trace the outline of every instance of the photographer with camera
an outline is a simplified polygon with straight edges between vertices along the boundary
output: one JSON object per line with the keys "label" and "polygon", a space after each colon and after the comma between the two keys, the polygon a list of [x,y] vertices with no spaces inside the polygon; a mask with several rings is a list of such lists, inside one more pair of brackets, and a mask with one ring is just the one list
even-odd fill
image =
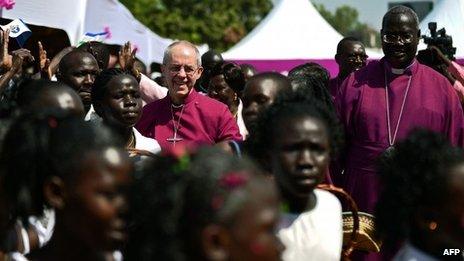
{"label": "photographer with camera", "polygon": [[454,61],[455,59],[456,48],[453,47],[452,37],[446,34],[445,27],[437,31],[437,22],[430,22],[428,25],[430,32],[430,36],[423,35],[424,43],[428,45],[427,49],[419,51],[417,57],[419,62],[432,68],[447,78],[450,82],[457,93],[462,104],[464,103],[464,69]]}

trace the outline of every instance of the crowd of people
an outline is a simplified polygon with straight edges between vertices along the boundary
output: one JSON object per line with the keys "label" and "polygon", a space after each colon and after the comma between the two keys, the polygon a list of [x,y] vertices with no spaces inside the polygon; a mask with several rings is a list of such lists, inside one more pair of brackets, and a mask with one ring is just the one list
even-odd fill
{"label": "crowd of people", "polygon": [[464,255],[449,250],[464,249],[464,93],[464,70],[434,47],[429,48],[445,65],[436,67],[422,64],[416,56],[420,35],[418,16],[407,6],[395,6],[384,15],[380,32],[384,58],[368,62],[363,43],[352,37],[341,39],[334,57],[339,66],[339,74],[331,79],[327,70],[315,62],[294,67],[286,76],[276,72],[259,72],[252,66],[224,61],[220,53],[210,50],[201,56],[195,45],[187,41],[176,41],[166,48],[159,73],[148,73],[145,65],[136,59],[136,52],[129,41],[114,55],[104,43],[94,41],[63,49],[53,57],[47,57],[46,47],[38,42],[39,56],[34,58],[28,49],[9,50],[9,30],[0,32],[0,243],[0,260],[284,260],[289,261],[312,260],[464,260]]}

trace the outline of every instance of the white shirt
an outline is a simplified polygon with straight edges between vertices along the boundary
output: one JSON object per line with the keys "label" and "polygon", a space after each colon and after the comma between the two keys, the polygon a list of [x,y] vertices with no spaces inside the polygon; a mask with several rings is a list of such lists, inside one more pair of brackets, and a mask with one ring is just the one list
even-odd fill
{"label": "white shirt", "polygon": [[145,150],[155,154],[160,152],[161,148],[158,142],[154,139],[146,137],[141,134],[134,128],[132,128],[134,133],[135,139],[135,147],[136,149]]}
{"label": "white shirt", "polygon": [[102,120],[100,116],[95,112],[93,105],[92,104],[84,119],[86,121],[97,122],[101,122]]}
{"label": "white shirt", "polygon": [[438,259],[427,254],[413,246],[409,243],[405,243],[402,248],[398,251],[393,260],[396,261],[438,261]]}
{"label": "white shirt", "polygon": [[244,140],[248,135],[249,134],[244,122],[242,114],[243,108],[243,104],[240,98],[239,101],[239,105],[237,111],[237,119],[236,117],[237,124],[239,128],[240,133],[242,136]]}
{"label": "white shirt", "polygon": [[317,200],[316,206],[310,211],[299,214],[284,214],[281,220],[280,228],[277,234],[280,239],[286,248],[283,254],[283,261],[300,261],[315,260],[319,261],[334,260],[340,260],[342,249],[343,238],[342,217],[342,211],[340,202],[335,196],[328,192],[320,189],[314,189]]}

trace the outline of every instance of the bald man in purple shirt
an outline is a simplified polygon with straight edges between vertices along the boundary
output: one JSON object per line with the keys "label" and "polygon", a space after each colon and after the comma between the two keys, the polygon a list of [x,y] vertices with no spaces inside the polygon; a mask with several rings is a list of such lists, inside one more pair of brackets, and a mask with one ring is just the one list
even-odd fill
{"label": "bald man in purple shirt", "polygon": [[351,74],[342,84],[339,92],[335,98],[336,107],[345,130],[347,141],[346,157],[343,161],[344,171],[342,178],[343,188],[352,195],[361,211],[373,213],[381,185],[376,169],[376,161],[383,152],[392,153],[397,142],[405,138],[412,129],[419,127],[426,128],[442,134],[454,145],[462,147],[464,143],[464,116],[458,97],[447,79],[432,69],[417,62],[415,56],[420,34],[417,16],[413,10],[403,6],[396,6],[389,10],[383,18],[381,33],[382,45],[385,56],[379,61],[373,61],[365,67]]}
{"label": "bald man in purple shirt", "polygon": [[211,145],[223,141],[232,140],[241,141],[242,137],[235,121],[227,106],[215,100],[200,94],[193,87],[201,75],[203,70],[201,66],[200,54],[194,45],[186,41],[178,41],[167,47],[163,59],[162,72],[168,86],[168,95],[162,99],[153,102],[144,106],[142,117],[136,127],[142,135],[156,139],[164,151],[172,150],[176,145],[190,148],[194,148],[203,145]]}

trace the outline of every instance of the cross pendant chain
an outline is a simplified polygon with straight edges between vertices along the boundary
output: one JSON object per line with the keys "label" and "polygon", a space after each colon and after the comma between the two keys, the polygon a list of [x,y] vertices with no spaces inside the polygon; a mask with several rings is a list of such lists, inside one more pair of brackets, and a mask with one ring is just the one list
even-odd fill
{"label": "cross pendant chain", "polygon": [[387,124],[388,136],[388,140],[389,146],[388,150],[394,149],[394,145],[396,138],[399,126],[403,115],[403,111],[410,87],[412,78],[412,74],[409,78],[403,98],[396,126],[392,135],[391,122],[390,113],[389,100],[388,87],[387,72],[385,69],[384,73],[385,77],[385,92],[386,112]]}
{"label": "cross pendant chain", "polygon": [[174,117],[174,113],[173,108],[171,105],[171,110],[173,125],[173,137],[165,139],[167,140],[165,141],[172,142],[173,144],[174,147],[177,144],[175,143],[183,140],[183,139],[177,136],[178,132],[178,131],[180,128],[180,121],[185,107],[183,104],[182,107],[177,123],[177,125]]}
{"label": "cross pendant chain", "polygon": [[182,138],[178,137],[177,136],[177,130],[178,129],[174,128],[174,133],[173,137],[165,139],[169,142],[172,142],[175,147],[176,142],[184,140]]}

